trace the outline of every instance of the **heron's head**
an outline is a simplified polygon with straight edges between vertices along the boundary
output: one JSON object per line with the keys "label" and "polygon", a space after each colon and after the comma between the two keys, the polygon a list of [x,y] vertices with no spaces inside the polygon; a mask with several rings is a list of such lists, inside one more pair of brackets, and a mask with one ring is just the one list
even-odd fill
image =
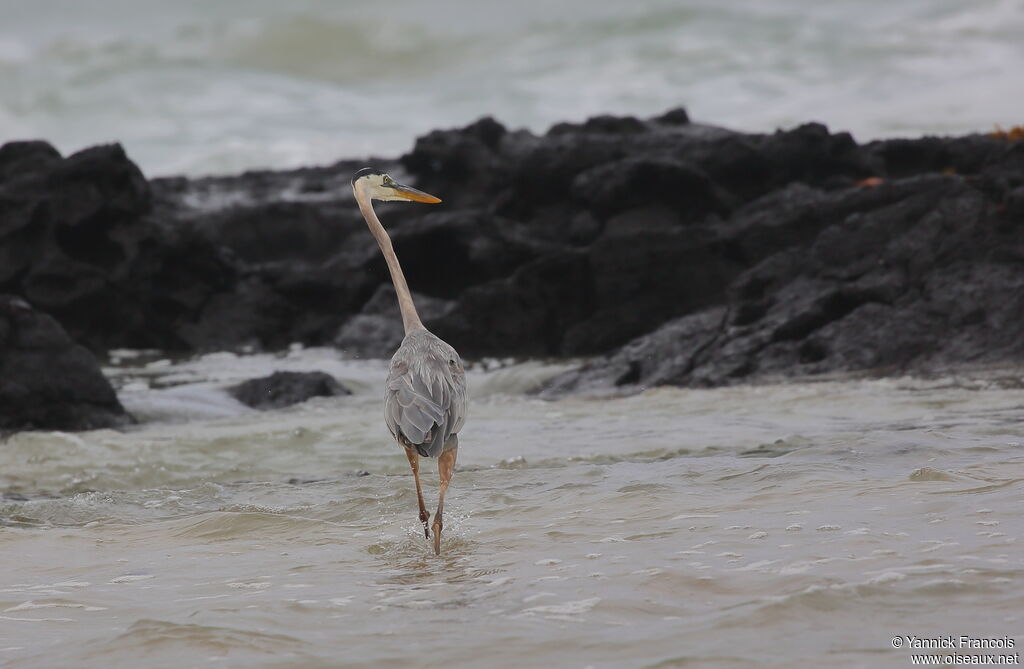
{"label": "heron's head", "polygon": [[433,204],[440,203],[441,199],[411,187],[396,182],[387,174],[373,168],[366,167],[356,172],[352,179],[352,185],[357,194],[361,191],[370,198],[383,201],[410,201]]}

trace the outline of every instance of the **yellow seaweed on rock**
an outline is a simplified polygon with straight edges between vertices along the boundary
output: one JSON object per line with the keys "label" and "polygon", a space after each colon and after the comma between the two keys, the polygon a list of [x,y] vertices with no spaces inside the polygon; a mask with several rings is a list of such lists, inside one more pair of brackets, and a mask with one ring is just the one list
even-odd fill
{"label": "yellow seaweed on rock", "polygon": [[994,131],[990,133],[989,136],[995,139],[1000,139],[1011,142],[1018,141],[1024,139],[1024,125],[1017,125],[1010,127],[1007,131],[997,124]]}

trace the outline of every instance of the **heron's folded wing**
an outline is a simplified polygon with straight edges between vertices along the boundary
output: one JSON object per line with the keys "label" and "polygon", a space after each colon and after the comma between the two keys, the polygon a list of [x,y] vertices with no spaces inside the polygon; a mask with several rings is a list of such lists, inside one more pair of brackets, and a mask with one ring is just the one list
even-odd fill
{"label": "heron's folded wing", "polygon": [[413,446],[422,445],[432,457],[440,453],[446,440],[460,429],[464,421],[465,404],[464,380],[460,377],[453,377],[448,369],[431,370],[426,366],[413,370],[406,362],[397,362],[392,365],[386,385],[385,398],[385,415],[387,424],[393,436],[405,438]]}

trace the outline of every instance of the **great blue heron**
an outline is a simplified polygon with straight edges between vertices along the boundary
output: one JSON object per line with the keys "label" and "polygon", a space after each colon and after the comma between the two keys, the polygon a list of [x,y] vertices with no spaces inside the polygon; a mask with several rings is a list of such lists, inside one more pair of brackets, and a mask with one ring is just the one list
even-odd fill
{"label": "great blue heron", "polygon": [[427,539],[431,539],[430,515],[425,507],[419,475],[419,457],[437,457],[440,483],[439,502],[432,526],[435,553],[439,555],[444,499],[457,460],[458,434],[464,423],[467,404],[467,394],[463,364],[455,349],[425,329],[417,313],[405,278],[389,237],[374,211],[371,200],[394,201],[411,201],[435,204],[441,202],[439,198],[396,182],[388,175],[372,168],[363,168],[355,173],[352,183],[355,198],[371,233],[378,243],[388,266],[397,296],[406,336],[391,360],[385,391],[385,419],[392,436],[404,447],[414,476],[419,506],[419,515]]}

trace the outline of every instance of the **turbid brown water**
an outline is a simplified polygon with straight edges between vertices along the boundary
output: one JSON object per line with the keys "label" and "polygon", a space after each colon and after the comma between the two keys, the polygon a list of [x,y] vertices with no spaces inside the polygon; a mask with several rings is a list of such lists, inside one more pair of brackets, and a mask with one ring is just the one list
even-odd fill
{"label": "turbid brown water", "polygon": [[[115,370],[125,403],[146,423],[127,432],[22,433],[0,444],[0,641],[0,663],[13,667],[127,666],[578,667],[910,666],[911,650],[892,648],[892,636],[968,635],[1024,639],[1024,553],[1021,549],[1024,469],[1024,399],[1020,369],[937,379],[849,380],[707,390],[656,389],[628,398],[536,400],[521,393],[558,369],[533,363],[469,372],[473,401],[447,506],[443,555],[435,558],[416,517],[415,494],[403,452],[391,442],[381,417],[382,362],[344,362],[332,351],[310,349],[278,357],[217,355],[175,364],[134,359]],[[319,400],[268,414],[249,411],[226,396],[223,386],[273,369],[324,369],[355,390],[352,396]],[[437,497],[433,461],[426,469],[428,501]]]}

